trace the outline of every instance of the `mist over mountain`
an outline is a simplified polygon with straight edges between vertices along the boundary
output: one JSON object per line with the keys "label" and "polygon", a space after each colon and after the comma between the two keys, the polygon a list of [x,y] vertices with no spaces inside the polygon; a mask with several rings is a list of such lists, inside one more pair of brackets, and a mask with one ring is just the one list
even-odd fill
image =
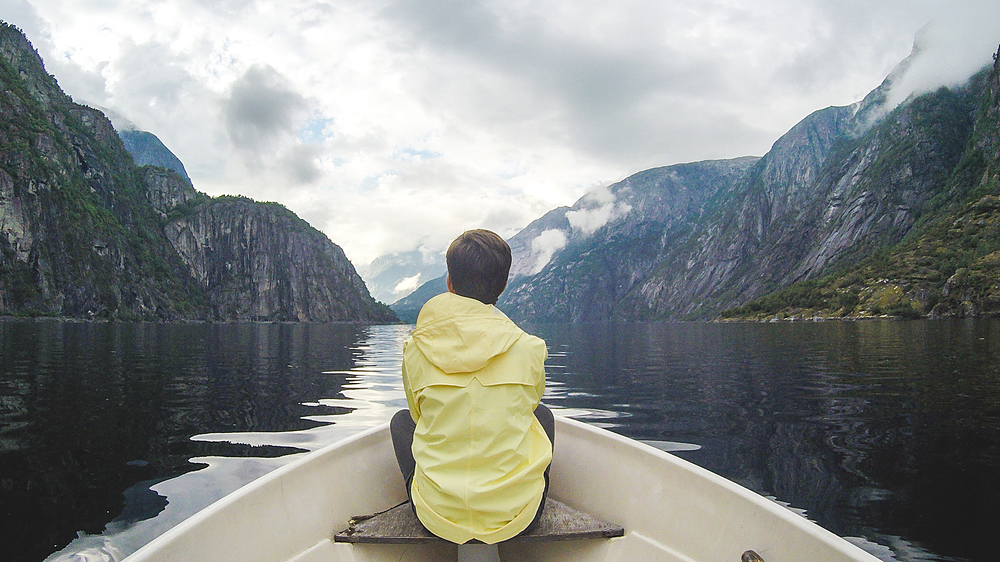
{"label": "mist over mountain", "polygon": [[[978,184],[978,198],[990,191],[988,176],[999,156],[975,148],[975,131],[994,136],[998,127],[988,111],[996,89],[996,69],[982,71],[964,85],[913,96],[896,108],[886,105],[894,82],[907,74],[908,58],[866,99],[850,106],[825,108],[811,114],[780,138],[763,158],[698,163],[644,171],[578,203],[579,210],[565,212],[570,228],[540,230],[529,226],[531,240],[511,240],[548,260],[545,266],[515,277],[498,305],[516,319],[559,322],[709,319],[781,289],[850,268],[903,242],[916,226],[940,219]],[[877,316],[904,305],[918,315],[929,314],[937,304],[927,291],[913,292],[905,280],[886,279],[878,269],[847,291],[858,298],[836,299],[837,290],[829,298],[844,304],[826,312],[840,316]],[[902,300],[876,305],[860,295],[873,295],[886,285],[894,285]],[[976,178],[958,168],[962,161],[976,161]],[[946,268],[937,274],[941,285],[955,272]],[[549,255],[552,239],[563,245]],[[992,309],[984,305],[972,307],[981,313]],[[956,313],[939,307],[937,314]]]}
{"label": "mist over mountain", "polygon": [[[509,285],[497,306],[519,321],[577,322],[704,320],[716,318],[766,318],[983,315],[1000,313],[1000,268],[992,266],[1000,248],[1000,180],[998,69],[994,62],[963,84],[916,92],[907,74],[919,53],[919,46],[873,92],[853,105],[817,110],[792,128],[763,156],[680,164],[643,171],[543,215],[509,240],[514,256]],[[900,104],[893,86],[902,81],[910,92]],[[427,298],[440,291],[437,279],[419,294]],[[404,308],[418,308],[418,298],[409,298]]]}
{"label": "mist over mountain", "polygon": [[410,294],[423,284],[442,275],[446,269],[444,256],[436,253],[418,250],[407,252],[381,256],[366,267],[358,267],[359,271],[374,298],[382,303],[393,303]]}
{"label": "mist over mountain", "polygon": [[103,319],[344,321],[394,321],[396,315],[373,299],[342,250],[325,236],[280,205],[233,197],[212,198],[194,190],[178,159],[151,134],[134,131],[122,133],[136,154],[131,154],[105,114],[74,102],[62,92],[24,35],[12,26],[0,23],[0,315],[51,316]]}

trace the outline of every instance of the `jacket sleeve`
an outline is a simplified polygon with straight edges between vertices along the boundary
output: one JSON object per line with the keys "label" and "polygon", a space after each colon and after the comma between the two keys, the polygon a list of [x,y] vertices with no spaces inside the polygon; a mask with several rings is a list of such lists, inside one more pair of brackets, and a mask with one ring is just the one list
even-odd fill
{"label": "jacket sleeve", "polygon": [[540,348],[541,358],[539,372],[535,387],[540,402],[544,395],[546,379],[545,372],[545,362],[547,359],[547,347],[543,340],[539,339],[541,344]]}
{"label": "jacket sleeve", "polygon": [[408,408],[409,412],[414,423],[418,422],[419,415],[416,398],[411,388],[410,382],[407,374],[405,348],[409,341],[404,342],[404,356],[401,367],[401,372],[403,385]]}

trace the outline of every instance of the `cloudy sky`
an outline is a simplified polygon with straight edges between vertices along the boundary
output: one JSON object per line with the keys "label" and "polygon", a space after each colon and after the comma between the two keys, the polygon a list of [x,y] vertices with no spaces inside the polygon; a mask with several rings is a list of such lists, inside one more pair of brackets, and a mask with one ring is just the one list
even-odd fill
{"label": "cloudy sky", "polygon": [[283,203],[339,243],[357,266],[382,254],[421,249],[436,253],[465,228],[487,227],[509,236],[552,207],[571,204],[584,193],[650,167],[700,160],[764,154],[780,135],[814,109],[861,100],[910,51],[918,31],[924,48],[897,95],[961,81],[988,61],[1000,42],[1000,2],[948,0],[331,0],[0,0],[0,18],[21,28],[43,56],[48,69],[76,101],[109,108],[159,137],[184,163],[197,188],[212,195],[228,193]]}

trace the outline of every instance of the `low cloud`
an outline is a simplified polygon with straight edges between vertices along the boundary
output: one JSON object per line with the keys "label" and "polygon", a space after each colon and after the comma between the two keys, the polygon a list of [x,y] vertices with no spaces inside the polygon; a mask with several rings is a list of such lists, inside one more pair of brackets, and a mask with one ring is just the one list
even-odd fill
{"label": "low cloud", "polygon": [[287,152],[279,159],[279,167],[283,176],[289,178],[296,184],[310,184],[314,183],[322,178],[322,172],[318,166],[318,160],[323,152],[322,148],[316,145],[300,144],[294,144],[288,148]]}
{"label": "low cloud", "polygon": [[887,106],[894,107],[913,95],[929,92],[941,87],[949,87],[961,84],[991,61],[991,55],[996,53],[1000,42],[1000,3],[980,3],[957,1],[945,12],[922,28],[915,37],[912,58],[906,71],[892,83]]}
{"label": "low cloud", "polygon": [[417,250],[421,256],[421,260],[424,265],[435,265],[443,263],[445,258],[444,251],[432,249],[421,243],[417,248]]}
{"label": "low cloud", "polygon": [[566,234],[562,231],[558,229],[549,229],[542,232],[535,238],[531,241],[531,252],[535,262],[528,275],[533,275],[541,271],[551,260],[554,254],[565,246],[568,240]]}
{"label": "low cloud", "polygon": [[614,196],[607,187],[601,187],[589,193],[581,201],[581,209],[567,211],[566,217],[573,229],[585,235],[590,235],[610,221],[624,216],[631,210],[631,206],[625,202],[617,202]]}
{"label": "low cloud", "polygon": [[408,294],[414,291],[420,284],[421,274],[417,272],[417,274],[403,279],[394,287],[393,292],[396,295]]}

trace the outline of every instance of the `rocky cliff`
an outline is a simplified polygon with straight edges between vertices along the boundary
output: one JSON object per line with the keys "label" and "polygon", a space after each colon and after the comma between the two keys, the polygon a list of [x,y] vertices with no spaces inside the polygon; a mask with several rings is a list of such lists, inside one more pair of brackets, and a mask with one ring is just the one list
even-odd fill
{"label": "rocky cliff", "polygon": [[[883,125],[855,144],[845,162],[853,191],[847,191],[851,211],[838,221],[828,221],[818,230],[820,243],[835,247],[840,232],[858,231],[875,234],[853,246],[867,250],[850,253],[816,275],[725,313],[728,318],[783,318],[821,316],[975,316],[1000,314],[1000,97],[1000,66],[996,62],[960,88],[944,89],[920,97],[889,115]],[[813,256],[822,257],[823,245],[817,244]]]}
{"label": "rocky cliff", "polygon": [[0,309],[5,313],[63,315],[81,317],[109,317],[127,310],[130,315],[170,317],[171,311],[199,305],[200,292],[180,274],[183,264],[169,249],[155,219],[155,211],[146,203],[144,183],[111,125],[100,112],[73,103],[44,70],[41,61],[22,34],[7,25],[0,27],[0,198]]}
{"label": "rocky cliff", "polygon": [[[884,106],[892,81],[907,69],[905,60],[878,89],[853,106],[828,108],[813,113],[780,138],[763,158],[694,163],[645,171],[581,199],[572,209],[555,209],[512,238],[516,274],[499,305],[516,319],[540,321],[597,321],[707,319],[790,286],[849,270],[915,237],[921,226],[943,221],[971,188],[959,185],[956,175],[986,174],[997,158],[989,148],[998,128],[989,111],[997,72],[982,71],[964,85],[916,96],[895,109]],[[909,297],[917,314],[927,314],[935,305],[932,288],[925,287]],[[956,270],[944,266],[937,292],[953,294],[961,284],[942,285]],[[868,315],[885,309],[856,306],[847,315]],[[865,281],[853,290],[863,306]],[[963,243],[982,251],[988,247],[971,239]],[[987,186],[977,191],[979,197],[993,194]],[[851,304],[852,296],[833,299]]]}
{"label": "rocky cliff", "polygon": [[167,239],[186,265],[191,278],[206,292],[215,318],[225,320],[247,320],[319,321],[357,319],[372,321],[394,321],[394,317],[385,306],[376,303],[342,250],[321,233],[280,205],[258,203],[240,197],[222,197],[202,201],[183,212],[174,213],[164,229]]}
{"label": "rocky cliff", "polygon": [[388,321],[396,317],[372,299],[342,250],[281,206],[227,198],[212,199],[195,191],[185,179],[163,168],[138,168],[108,119],[100,111],[73,103],[45,71],[41,60],[19,29],[0,23],[0,315],[135,319],[259,319],[329,321]]}
{"label": "rocky cliff", "polygon": [[647,318],[650,311],[640,309],[632,296],[651,280],[662,277],[679,264],[684,264],[694,248],[699,247],[699,228],[718,206],[720,194],[732,191],[759,159],[748,158],[677,165],[645,171],[584,197],[572,207],[553,211],[514,237],[509,241],[517,256],[513,270],[526,273],[513,277],[499,304],[502,309],[518,318],[552,322],[581,322]]}

